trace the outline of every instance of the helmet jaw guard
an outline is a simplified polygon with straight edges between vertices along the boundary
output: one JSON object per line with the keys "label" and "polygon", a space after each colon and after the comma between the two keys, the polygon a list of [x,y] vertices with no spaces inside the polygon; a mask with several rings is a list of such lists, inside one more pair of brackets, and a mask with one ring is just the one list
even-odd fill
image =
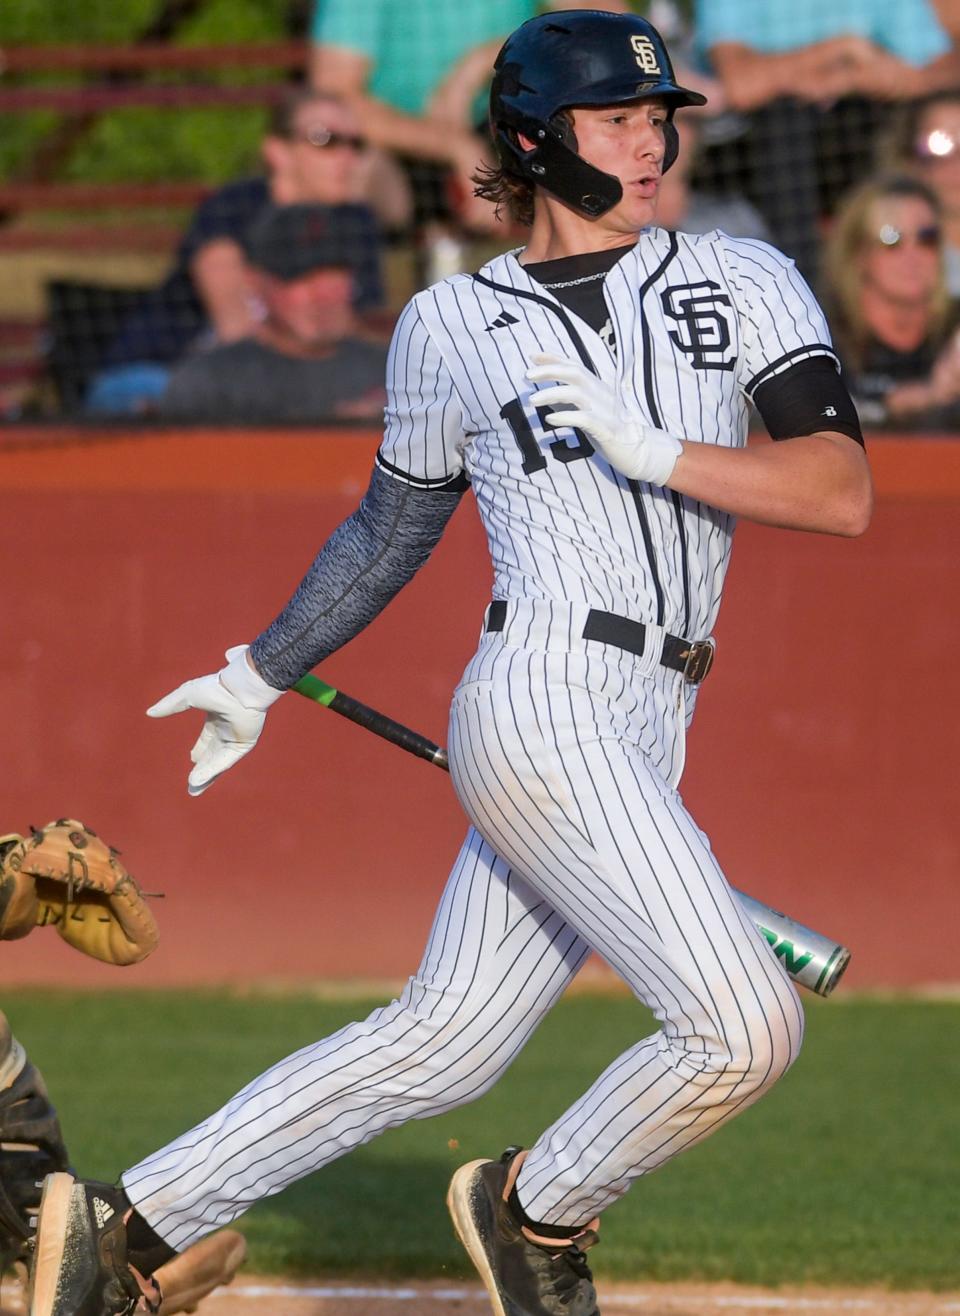
{"label": "helmet jaw guard", "polygon": [[[532,148],[526,150],[506,134],[498,135],[497,146],[501,160],[509,170],[542,187],[590,218],[597,218],[613,208],[622,199],[623,191],[619,178],[588,163],[576,152],[576,139],[571,128],[567,134],[548,126],[523,133],[535,143]],[[679,136],[671,119],[664,124],[665,149],[660,173],[665,173],[675,161],[679,150]],[[513,163],[512,169],[504,158],[506,152]]]}
{"label": "helmet jaw guard", "polygon": [[567,202],[591,218],[600,216],[616,205],[622,196],[622,187],[618,178],[589,164],[578,154],[575,133],[565,119],[561,128],[555,122],[545,126],[531,124],[529,128],[519,130],[534,143],[528,150],[506,133],[498,135],[497,145],[499,155],[509,172],[517,173]]}
{"label": "helmet jaw guard", "polygon": [[[671,118],[679,106],[705,104],[706,97],[677,85],[666,48],[655,28],[637,16],[584,10],[547,14],[527,21],[508,38],[496,61],[490,101],[491,132],[502,165],[507,172],[538,185],[592,219],[602,215],[620,201],[623,190],[617,177],[591,165],[578,155],[576,137],[561,111],[568,108],[625,104],[646,99],[664,99],[668,108],[662,173],[676,160],[680,140]],[[525,149],[518,140],[521,133],[534,145]]]}

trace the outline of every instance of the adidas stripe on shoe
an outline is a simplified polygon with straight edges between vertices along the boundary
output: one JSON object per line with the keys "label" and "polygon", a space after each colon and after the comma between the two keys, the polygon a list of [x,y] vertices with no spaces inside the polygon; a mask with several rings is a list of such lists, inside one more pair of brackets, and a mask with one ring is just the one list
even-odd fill
{"label": "adidas stripe on shoe", "polygon": [[141,1297],[145,1298],[148,1312],[159,1310],[159,1289],[155,1301],[146,1295],[127,1264],[126,1235],[123,1217],[127,1204],[121,1190],[107,1184],[78,1180],[68,1173],[56,1173],[45,1179],[37,1222],[28,1293],[28,1316],[127,1316],[135,1311]]}

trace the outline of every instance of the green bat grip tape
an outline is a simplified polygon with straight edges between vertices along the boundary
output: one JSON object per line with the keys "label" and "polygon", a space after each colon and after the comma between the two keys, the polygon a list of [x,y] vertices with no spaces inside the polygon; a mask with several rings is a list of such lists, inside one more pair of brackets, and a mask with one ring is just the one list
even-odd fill
{"label": "green bat grip tape", "polygon": [[330,706],[337,694],[337,690],[313,675],[307,674],[296,683],[293,688],[297,692],[312,700],[325,706]]}

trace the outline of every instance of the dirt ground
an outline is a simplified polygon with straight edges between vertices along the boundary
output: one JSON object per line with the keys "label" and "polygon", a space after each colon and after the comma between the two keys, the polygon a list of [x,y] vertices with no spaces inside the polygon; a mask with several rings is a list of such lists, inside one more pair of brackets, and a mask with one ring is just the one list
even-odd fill
{"label": "dirt ground", "polygon": [[[636,1286],[604,1285],[601,1296],[603,1316],[800,1316],[933,1316],[960,1313],[960,1293],[921,1293],[895,1294],[878,1290],[804,1288],[769,1290],[728,1285],[654,1284]],[[417,1282],[410,1285],[312,1282],[297,1284],[243,1275],[230,1286],[208,1297],[199,1308],[201,1316],[335,1316],[467,1316],[486,1316],[491,1308],[480,1285]],[[19,1287],[5,1289],[1,1316],[24,1316],[23,1294]]]}

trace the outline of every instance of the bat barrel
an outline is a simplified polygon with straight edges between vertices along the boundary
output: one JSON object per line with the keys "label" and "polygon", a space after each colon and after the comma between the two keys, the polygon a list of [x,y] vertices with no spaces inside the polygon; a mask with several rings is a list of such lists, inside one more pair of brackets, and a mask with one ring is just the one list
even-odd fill
{"label": "bat barrel", "polygon": [[791,977],[814,992],[825,997],[831,994],[849,964],[851,953],[847,947],[799,923],[783,913],[772,909],[742,892],[736,891],[737,895],[751,919]]}

